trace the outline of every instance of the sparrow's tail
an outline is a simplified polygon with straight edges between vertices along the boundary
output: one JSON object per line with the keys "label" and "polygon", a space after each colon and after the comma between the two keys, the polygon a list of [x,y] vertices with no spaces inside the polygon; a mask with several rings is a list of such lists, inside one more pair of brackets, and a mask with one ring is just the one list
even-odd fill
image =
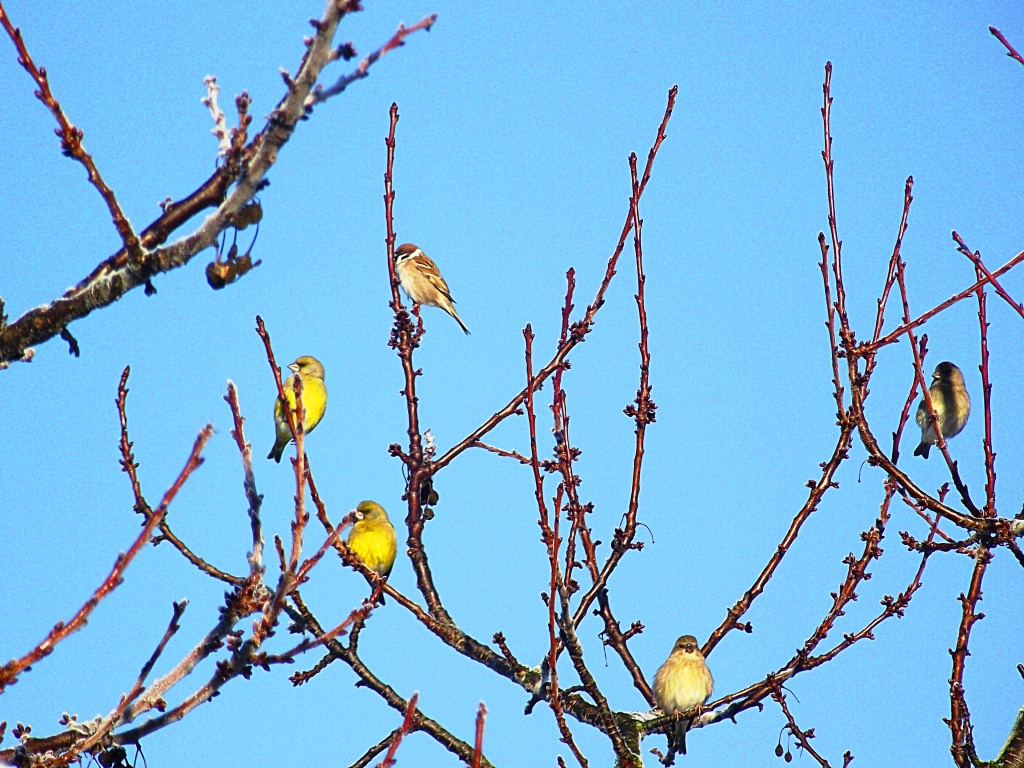
{"label": "sparrow's tail", "polygon": [[454,308],[449,309],[449,313],[459,324],[462,329],[466,335],[470,335],[470,331],[454,309]]}

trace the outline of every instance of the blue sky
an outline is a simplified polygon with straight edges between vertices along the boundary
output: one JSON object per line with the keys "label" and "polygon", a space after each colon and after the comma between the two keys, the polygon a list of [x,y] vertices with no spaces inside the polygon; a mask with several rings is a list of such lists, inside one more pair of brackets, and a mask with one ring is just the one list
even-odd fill
{"label": "blue sky", "polygon": [[[363,56],[405,23],[438,12],[437,24],[379,62],[370,75],[302,123],[270,174],[256,254],[264,264],[224,291],[211,292],[202,273],[213,252],[155,280],[155,297],[136,291],[71,327],[83,354],[74,360],[60,340],[39,346],[34,361],[0,373],[8,414],[0,426],[0,658],[20,655],[81,605],[137,533],[130,486],[118,467],[116,385],[130,364],[129,421],[145,493],[154,504],[179,471],[200,427],[217,426],[203,464],[169,510],[173,529],[214,564],[241,573],[249,543],[239,460],[223,395],[228,378],[237,384],[255,454],[267,535],[287,535],[294,482],[288,468],[262,459],[272,443],[273,386],[253,318],[264,317],[281,363],[312,353],[325,363],[331,404],[308,444],[320,490],[335,520],[366,497],[399,514],[403,480],[386,446],[405,437],[399,362],[386,344],[390,324],[382,195],[389,104],[399,103],[395,220],[399,242],[414,241],[440,263],[472,336],[436,309],[424,312],[428,332],[417,355],[423,421],[444,451],[501,406],[524,382],[521,328],[532,322],[539,355],[554,350],[567,268],[577,269],[577,308],[591,300],[627,212],[629,152],[646,157],[671,85],[679,83],[678,105],[642,204],[656,423],[649,430],[640,514],[654,541],[625,559],[610,587],[618,619],[647,627],[630,645],[649,679],[681,633],[706,638],[770,557],[836,440],[816,234],[827,227],[820,110],[824,62],[832,60],[837,203],[852,321],[867,336],[901,213],[904,179],[914,175],[914,201],[904,245],[913,312],[921,312],[973,282],[973,270],[949,239],[953,228],[995,268],[1022,249],[1024,67],[1005,57],[988,24],[1024,48],[1024,15],[1017,3],[816,4],[646,3],[583,6],[369,0],[338,32]],[[247,89],[257,128],[284,91],[278,67],[294,72],[319,2],[80,3],[10,0],[4,4],[134,225],[140,228],[211,173],[216,157],[202,78],[217,75],[225,108]],[[816,728],[816,748],[837,763],[848,748],[862,765],[930,765],[948,762],[949,656],[972,563],[948,554],[933,558],[908,612],[828,666],[793,681],[790,704],[801,726]],[[424,538],[440,591],[462,628],[484,642],[501,630],[521,660],[538,664],[545,647],[545,562],[528,468],[471,451],[436,478],[442,500]],[[117,248],[118,236],[80,166],[60,156],[53,126],[9,44],[1,44],[0,293],[12,318],[55,297]],[[112,710],[166,628],[172,599],[191,603],[162,663],[164,671],[213,624],[223,591],[164,546],[146,549],[87,625],[0,698],[0,717],[51,734],[65,709],[86,718]],[[146,742],[150,765],[197,760],[226,765],[332,760],[346,766],[397,724],[398,717],[339,663],[296,691],[282,668],[230,684],[219,698]],[[710,659],[719,695],[746,686],[787,661],[821,619],[881,501],[881,476],[856,443],[831,492],[750,614],[754,635],[731,634]],[[468,740],[478,700],[490,708],[484,751],[498,765],[553,764],[556,751],[569,757],[545,706],[524,718],[522,691],[442,647],[390,601],[362,635],[366,662],[404,697],[419,689],[422,711]],[[635,278],[625,263],[565,381],[595,537],[608,542],[627,501],[634,426],[621,412],[637,389]],[[965,680],[981,757],[993,758],[1024,698],[1019,597],[1024,571],[1001,549],[989,570]],[[1021,441],[1024,322],[995,297],[989,300],[998,497],[1003,516],[1017,513],[1024,488]],[[976,303],[964,302],[928,325],[932,361],[957,361],[978,408],[952,449],[973,492],[984,488]],[[687,765],[772,765],[783,714],[773,705],[692,735]],[[924,538],[924,522],[898,506],[872,576],[834,634],[860,629],[878,610],[880,597],[906,589],[919,560],[898,543],[900,529]],[[905,342],[882,352],[867,411],[880,438],[893,429],[913,373]],[[340,620],[366,592],[361,576],[326,561],[303,593],[326,624]],[[644,708],[614,657],[605,668],[595,618],[581,628],[591,667],[615,709]],[[402,744],[399,764],[445,764],[453,760],[425,735]],[[946,481],[942,465],[904,453],[903,463],[926,489]],[[573,730],[593,765],[611,764],[607,740],[579,726]],[[524,418],[497,429],[493,444],[528,450]],[[407,559],[398,561],[391,580],[409,594],[416,588]],[[1024,274],[1010,273],[1002,284],[1021,300]],[[550,451],[546,405],[540,410],[542,450]],[[292,642],[281,629],[274,650]]]}

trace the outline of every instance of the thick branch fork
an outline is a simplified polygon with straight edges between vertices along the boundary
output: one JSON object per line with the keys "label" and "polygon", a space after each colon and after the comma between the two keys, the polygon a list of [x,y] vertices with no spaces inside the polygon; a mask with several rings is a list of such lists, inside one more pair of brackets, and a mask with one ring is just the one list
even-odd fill
{"label": "thick branch fork", "polygon": [[[39,87],[38,96],[58,120],[63,151],[85,165],[90,179],[105,201],[125,247],[97,266],[88,276],[51,303],[32,309],[6,326],[0,321],[0,369],[13,362],[31,360],[34,346],[59,335],[70,336],[67,325],[119,300],[125,293],[143,285],[150,293],[154,276],[186,265],[196,254],[215,244],[220,234],[230,227],[263,185],[266,176],[299,123],[332,94],[327,91],[314,92],[314,87],[324,67],[342,56],[332,45],[338,24],[345,15],[361,8],[356,0],[329,0],[321,18],[312,22],[316,33],[305,41],[307,49],[295,76],[285,76],[286,92],[269,117],[263,129],[246,144],[243,135],[212,176],[187,197],[165,205],[162,214],[139,234],[134,233],[112,190],[104,183],[99,171],[82,144],[82,132],[70,123],[50,89],[45,69],[34,65],[19,30],[12,25],[0,2],[0,22],[15,45],[20,61]],[[401,46],[408,35],[420,29],[429,30],[437,16],[431,16],[410,27],[402,27],[384,46],[359,64],[351,82],[366,77],[367,69],[387,52]],[[208,207],[216,209],[191,233],[164,247],[169,235]],[[69,339],[73,351],[78,347]]]}

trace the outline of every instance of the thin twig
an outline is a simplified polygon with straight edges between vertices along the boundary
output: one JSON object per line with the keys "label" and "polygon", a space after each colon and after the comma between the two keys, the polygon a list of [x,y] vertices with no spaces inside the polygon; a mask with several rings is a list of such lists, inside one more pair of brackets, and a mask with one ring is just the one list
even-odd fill
{"label": "thin twig", "polygon": [[989,26],[989,30],[1008,50],[1007,56],[1008,56],[1016,60],[1022,64],[1024,64],[1024,59],[1007,40],[1000,30],[993,26]]}
{"label": "thin twig", "polygon": [[200,454],[213,431],[212,425],[208,425],[200,431],[184,467],[163,497],[160,504],[147,521],[142,530],[128,550],[118,556],[110,573],[86,602],[67,623],[58,622],[47,636],[29,652],[20,658],[15,659],[0,667],[0,693],[17,680],[19,674],[51,653],[57,644],[83,627],[92,611],[105,597],[122,583],[125,570],[139,552],[148,542],[166,513],[168,507],[191,474],[203,461]]}
{"label": "thin twig", "polygon": [[377,768],[391,768],[396,762],[395,756],[398,747],[412,725],[416,709],[416,704],[418,700],[418,692],[414,692],[408,701],[408,704],[402,724],[396,733],[385,757],[379,764]]}
{"label": "thin twig", "polygon": [[905,322],[888,334],[875,341],[857,346],[854,351],[856,355],[863,356],[895,342],[903,335],[927,322],[928,320],[975,293],[979,287],[990,283],[997,278],[1008,272],[1024,260],[1024,250],[1012,258],[1002,266],[953,296],[912,320]]}
{"label": "thin twig", "polygon": [[388,52],[398,47],[403,46],[405,37],[421,29],[429,32],[437,18],[437,14],[431,14],[408,28],[401,24],[393,36],[382,46],[364,58],[352,72],[340,78],[330,87],[324,88],[317,86],[309,97],[310,105],[325,102],[330,98],[343,92],[349,85],[368,76],[369,67]]}
{"label": "thin twig", "polygon": [[28,73],[38,87],[35,94],[51,113],[59,125],[58,134],[61,138],[61,149],[63,154],[76,160],[86,169],[89,181],[101,196],[106,205],[125,248],[134,260],[143,256],[140,240],[122,210],[113,191],[104,181],[92,157],[86,150],[82,141],[84,133],[67,118],[59,102],[53,95],[45,67],[37,67],[26,47],[21,31],[13,26],[0,2],[0,22],[16,47],[18,54],[18,62]]}
{"label": "thin twig", "polygon": [[950,688],[951,716],[947,722],[951,732],[951,751],[954,761],[959,768],[969,768],[972,763],[972,757],[976,758],[970,714],[967,706],[963,682],[971,630],[977,621],[985,617],[976,611],[977,605],[982,598],[982,583],[988,563],[992,560],[992,554],[985,545],[980,545],[975,552],[975,565],[967,594],[960,593],[959,599],[962,605],[962,616],[955,648],[950,651],[952,658],[952,673],[949,682]]}
{"label": "thin twig", "polygon": [[482,755],[485,722],[488,711],[482,700],[479,704],[476,720],[475,738],[473,758],[471,768],[480,768],[480,762]]}
{"label": "thin twig", "polygon": [[262,534],[261,513],[262,497],[257,491],[253,472],[251,443],[245,441],[244,428],[244,419],[241,414],[236,386],[229,380],[227,394],[224,398],[228,403],[232,413],[234,426],[230,433],[239,448],[242,460],[244,476],[243,487],[249,506],[248,513],[252,535],[253,548],[248,558],[250,566],[250,577],[259,578],[265,571],[262,555],[265,541]]}
{"label": "thin twig", "polygon": [[147,662],[143,667],[135,683],[129,693],[122,696],[115,710],[102,721],[91,736],[73,745],[59,757],[59,765],[67,765],[78,760],[79,756],[89,751],[104,740],[122,721],[123,715],[128,706],[140,696],[144,690],[144,683],[171,638],[180,628],[178,622],[187,606],[187,600],[173,603],[172,618],[158,645]]}
{"label": "thin twig", "polygon": [[803,730],[799,728],[793,716],[788,707],[781,685],[777,685],[772,691],[771,698],[779,704],[787,720],[787,730],[795,737],[800,748],[812,757],[823,768],[831,768],[830,764],[811,746],[810,741],[814,736],[814,729]]}
{"label": "thin twig", "polygon": [[[587,308],[583,318],[571,325],[569,337],[564,344],[560,345],[552,359],[536,373],[532,387],[536,391],[543,382],[562,366],[569,353],[575,346],[584,341],[585,337],[592,329],[596,314],[604,302],[604,296],[615,273],[618,260],[633,225],[633,207],[631,203],[618,243],[608,262],[604,276],[593,301]],[[447,465],[512,414],[516,413],[526,398],[525,388],[482,424],[433,463],[434,474]],[[678,88],[674,86],[668,91],[668,103],[654,143],[649,151],[647,163],[639,185],[639,192],[641,196],[650,178],[655,158],[666,135],[666,129],[673,111]]]}

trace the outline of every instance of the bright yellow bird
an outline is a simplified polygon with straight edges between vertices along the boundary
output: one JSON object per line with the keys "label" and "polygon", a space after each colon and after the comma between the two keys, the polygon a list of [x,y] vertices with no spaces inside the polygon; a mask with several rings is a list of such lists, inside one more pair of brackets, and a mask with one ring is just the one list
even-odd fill
{"label": "bright yellow bird", "polygon": [[[349,549],[372,571],[382,578],[386,578],[391,572],[397,553],[397,539],[395,530],[382,506],[372,500],[363,500],[354,511],[356,521],[351,530],[347,541]],[[368,578],[371,587],[375,586],[374,582]],[[384,603],[383,593],[380,599]]]}
{"label": "bright yellow bird", "polygon": [[[308,434],[319,424],[324,415],[327,403],[327,392],[324,382],[324,368],[318,360],[311,356],[301,356],[287,368],[293,372],[286,380],[283,386],[289,408],[293,413],[296,405],[294,386],[295,376],[299,377],[302,383],[302,400],[304,412],[303,431]],[[284,450],[293,438],[279,397],[275,402],[274,412],[276,429],[276,441],[267,458],[280,463]]]}
{"label": "bright yellow bird", "polygon": [[675,715],[677,722],[674,731],[669,737],[669,748],[670,756],[676,753],[686,754],[685,734],[691,724],[690,720],[680,720],[680,716],[703,705],[712,694],[714,681],[694,636],[686,635],[678,638],[668,658],[657,671],[654,678],[653,691],[657,705],[664,713]]}

